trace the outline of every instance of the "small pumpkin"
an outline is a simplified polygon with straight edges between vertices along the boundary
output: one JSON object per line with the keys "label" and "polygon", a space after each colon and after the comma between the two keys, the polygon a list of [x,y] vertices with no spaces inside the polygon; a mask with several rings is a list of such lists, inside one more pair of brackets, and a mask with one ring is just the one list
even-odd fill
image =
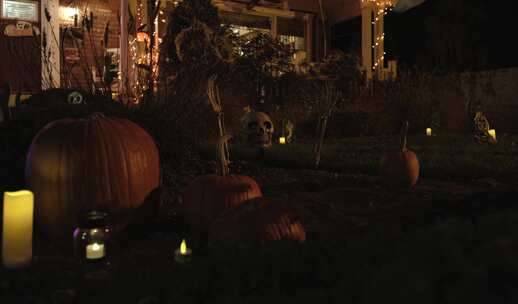
{"label": "small pumpkin", "polygon": [[228,161],[228,152],[226,145],[231,136],[226,135],[219,138],[218,145],[217,144],[220,167],[220,175],[205,175],[197,177],[188,185],[183,194],[183,213],[187,222],[198,236],[205,236],[212,221],[223,212],[231,208],[236,207],[253,198],[262,197],[262,192],[257,182],[249,176],[241,175],[233,175],[229,174]]}
{"label": "small pumpkin", "polygon": [[401,142],[400,149],[396,151],[388,151],[383,156],[380,163],[380,174],[383,183],[392,186],[411,188],[415,185],[419,177],[419,169],[420,171],[419,161],[415,153],[407,148],[408,121],[404,122],[401,132]]}
{"label": "small pumpkin", "polygon": [[305,230],[301,222],[297,220],[288,204],[282,200],[266,197],[259,197],[246,202],[238,207],[226,212],[212,224],[210,232],[210,239],[215,240],[248,242],[263,245],[271,241],[287,239],[296,241],[301,243],[306,240],[306,235]]}
{"label": "small pumpkin", "polygon": [[72,229],[76,226],[78,214],[84,210],[101,209],[108,211],[112,214],[114,232],[120,231],[128,222],[134,209],[140,206],[151,192],[159,186],[160,175],[158,150],[151,136],[135,123],[125,119],[109,118],[98,112],[85,119],[62,119],[49,123],[36,135],[31,144],[26,162],[26,180],[35,197],[35,218],[45,234],[59,244],[68,246],[72,239]]}

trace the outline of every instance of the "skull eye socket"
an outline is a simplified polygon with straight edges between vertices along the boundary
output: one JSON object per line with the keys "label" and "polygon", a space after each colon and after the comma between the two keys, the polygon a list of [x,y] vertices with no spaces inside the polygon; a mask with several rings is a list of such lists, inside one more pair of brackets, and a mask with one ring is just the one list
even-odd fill
{"label": "skull eye socket", "polygon": [[258,123],[256,122],[250,122],[248,125],[248,129],[256,129],[258,125]]}
{"label": "skull eye socket", "polygon": [[264,123],[265,128],[269,130],[272,128],[272,123],[268,121]]}

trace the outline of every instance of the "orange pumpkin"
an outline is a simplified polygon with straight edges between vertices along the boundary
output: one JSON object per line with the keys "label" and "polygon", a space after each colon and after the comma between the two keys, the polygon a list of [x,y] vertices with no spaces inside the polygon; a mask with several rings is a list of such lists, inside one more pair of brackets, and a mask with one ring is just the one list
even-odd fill
{"label": "orange pumpkin", "polygon": [[193,228],[204,231],[208,228],[213,219],[226,210],[241,205],[246,201],[253,198],[262,196],[261,189],[255,180],[250,177],[242,175],[229,175],[225,176],[211,175],[204,175],[196,178],[186,189],[183,196],[184,208],[184,215]]}
{"label": "orange pumpkin", "polygon": [[129,221],[133,210],[140,206],[151,192],[159,186],[160,173],[159,164],[159,153],[151,136],[136,124],[124,119],[108,118],[98,112],[85,119],[62,119],[49,123],[35,136],[30,147],[26,163],[26,180],[35,197],[35,216],[38,223],[46,234],[53,240],[63,245],[71,244],[72,238],[72,229],[76,224],[78,212],[93,209],[101,209],[109,211],[112,215],[114,232],[120,231]]}
{"label": "orange pumpkin", "polygon": [[380,163],[380,174],[383,183],[391,186],[411,188],[415,185],[419,177],[419,161],[415,153],[406,147],[407,142],[408,122],[405,122],[401,132],[401,145],[399,150],[386,152],[383,156]]}
{"label": "orange pumpkin", "polygon": [[304,227],[296,218],[293,214],[291,209],[284,201],[277,199],[264,197],[260,197],[246,202],[238,207],[226,212],[212,224],[210,234],[210,240],[216,240],[250,242],[263,245],[271,241],[286,239],[297,241],[303,243],[306,239],[306,235]]}
{"label": "orange pumpkin", "polygon": [[183,194],[183,213],[187,222],[189,223],[194,233],[198,233],[198,236],[205,236],[212,221],[215,218],[228,209],[238,206],[250,199],[262,196],[262,192],[256,181],[250,177],[242,175],[229,175],[226,142],[231,137],[227,135],[220,138],[218,144],[218,148],[220,163],[221,175],[207,175],[197,177],[185,190]]}

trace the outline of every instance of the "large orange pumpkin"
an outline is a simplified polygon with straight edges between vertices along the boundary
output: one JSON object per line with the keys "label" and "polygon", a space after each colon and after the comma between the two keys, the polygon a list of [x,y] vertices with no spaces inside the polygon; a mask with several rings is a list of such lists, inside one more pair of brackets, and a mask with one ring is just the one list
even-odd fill
{"label": "large orange pumpkin", "polygon": [[383,183],[392,186],[408,188],[412,188],[417,182],[419,175],[419,170],[420,168],[418,159],[415,153],[406,147],[407,142],[408,122],[405,122],[401,132],[401,145],[399,150],[386,152],[383,156],[380,163],[380,174]]}
{"label": "large orange pumpkin", "polygon": [[183,194],[183,212],[186,220],[191,227],[194,233],[199,237],[205,237],[211,222],[223,212],[231,208],[238,206],[251,199],[262,196],[262,192],[257,182],[249,176],[228,174],[228,160],[225,145],[230,136],[223,136],[218,143],[218,148],[220,163],[221,175],[209,175],[199,176],[188,185]]}
{"label": "large orange pumpkin", "polygon": [[96,113],[85,119],[62,119],[49,123],[35,136],[30,147],[26,163],[26,180],[35,197],[35,215],[38,223],[46,234],[53,240],[68,247],[72,240],[72,231],[77,222],[77,215],[84,210],[101,209],[111,212],[114,231],[119,231],[127,224],[134,209],[141,205],[152,190],[159,186],[160,172],[158,151],[151,136],[136,124],[124,119],[108,118],[101,114]]}
{"label": "large orange pumpkin", "polygon": [[248,176],[242,175],[230,175],[224,176],[212,175],[198,176],[186,189],[183,195],[184,209],[186,219],[195,230],[206,231],[212,221],[223,212],[231,208],[241,205],[246,201],[253,198],[262,196],[261,189],[255,180]]}
{"label": "large orange pumpkin", "polygon": [[303,243],[306,239],[306,234],[303,225],[297,220],[288,204],[281,200],[273,198],[261,197],[246,202],[238,207],[227,211],[212,224],[210,232],[210,239],[215,240],[249,242],[262,245],[272,241],[286,239],[297,241]]}

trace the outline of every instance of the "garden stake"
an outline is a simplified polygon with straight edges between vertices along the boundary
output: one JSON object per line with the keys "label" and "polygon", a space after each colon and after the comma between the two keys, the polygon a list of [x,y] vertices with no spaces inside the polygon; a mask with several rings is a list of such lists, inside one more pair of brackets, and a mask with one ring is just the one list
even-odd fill
{"label": "garden stake", "polygon": [[217,145],[217,151],[220,169],[220,174],[221,176],[225,176],[229,175],[230,171],[229,166],[230,161],[229,156],[227,153],[226,149],[228,146],[228,141],[233,137],[230,135],[225,135],[220,137],[219,137]]}
{"label": "garden stake", "polygon": [[[219,90],[215,82],[217,75],[215,74],[208,79],[207,93],[212,109],[216,113],[217,117],[219,136],[222,137],[226,135],[224,120],[224,114],[222,109],[222,105],[219,93]],[[230,159],[230,152],[229,147],[226,141],[223,144],[225,153],[227,159]]]}
{"label": "garden stake", "polygon": [[409,125],[409,121],[405,121],[401,129],[401,142],[400,144],[401,152],[403,152],[407,151],[407,137]]}
{"label": "garden stake", "polygon": [[326,102],[325,104],[327,108],[325,113],[321,115],[319,121],[317,125],[317,132],[318,140],[315,144],[313,149],[313,153],[315,160],[315,168],[318,168],[320,162],[321,156],[321,151],[323,144],[327,126],[328,119],[329,119],[336,104],[338,97],[338,93],[337,89],[330,85],[328,80],[325,80],[324,83],[325,87],[324,98]]}

